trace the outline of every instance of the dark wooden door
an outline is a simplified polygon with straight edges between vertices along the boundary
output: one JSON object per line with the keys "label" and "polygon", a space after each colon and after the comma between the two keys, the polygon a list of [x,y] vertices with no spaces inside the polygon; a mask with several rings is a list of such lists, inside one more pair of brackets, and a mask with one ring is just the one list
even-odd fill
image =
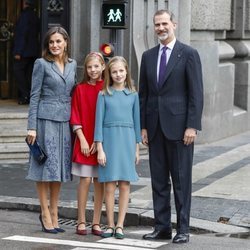
{"label": "dark wooden door", "polygon": [[45,34],[50,27],[55,26],[60,26],[64,27],[69,33],[69,2],[71,1],[65,0],[43,0],[42,3],[42,10],[41,14],[42,22],[42,38],[43,40]]}
{"label": "dark wooden door", "polygon": [[21,8],[21,4],[19,1],[11,0],[1,0],[0,3],[0,98],[3,99],[10,98],[13,87],[13,78],[11,73],[12,71],[12,51],[13,33],[14,25],[17,19],[17,17],[20,12]]}
{"label": "dark wooden door", "polygon": [[[0,99],[17,98],[17,84],[13,76],[13,51],[12,53],[13,46],[13,42],[14,30],[16,22],[19,16],[22,9],[23,1],[11,0],[0,0]],[[40,9],[40,1],[38,0],[35,5],[38,16],[39,15]]]}

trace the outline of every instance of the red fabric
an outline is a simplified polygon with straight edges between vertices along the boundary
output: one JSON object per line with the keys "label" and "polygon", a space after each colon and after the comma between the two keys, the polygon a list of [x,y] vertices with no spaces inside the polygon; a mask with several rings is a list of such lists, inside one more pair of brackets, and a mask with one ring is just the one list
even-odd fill
{"label": "red fabric", "polygon": [[[86,83],[82,83],[78,84],[73,93],[72,99],[71,112],[70,125],[81,125],[83,133],[90,147],[92,145],[94,138],[95,118],[96,108],[96,104],[99,91],[103,88],[103,81],[98,81],[95,85],[91,85]],[[89,165],[97,165],[97,155],[96,153],[87,157],[82,154],[80,148],[80,141],[76,135],[73,150],[72,161],[77,163]]]}

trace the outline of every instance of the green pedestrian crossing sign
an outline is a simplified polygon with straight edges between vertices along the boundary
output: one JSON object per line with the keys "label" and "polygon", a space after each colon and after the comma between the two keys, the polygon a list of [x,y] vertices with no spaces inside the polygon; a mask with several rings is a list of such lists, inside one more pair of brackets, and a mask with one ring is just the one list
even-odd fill
{"label": "green pedestrian crossing sign", "polygon": [[102,28],[106,28],[111,29],[109,28],[121,29],[125,29],[126,27],[126,3],[115,3],[114,1],[110,1],[102,4],[102,12],[103,18]]}

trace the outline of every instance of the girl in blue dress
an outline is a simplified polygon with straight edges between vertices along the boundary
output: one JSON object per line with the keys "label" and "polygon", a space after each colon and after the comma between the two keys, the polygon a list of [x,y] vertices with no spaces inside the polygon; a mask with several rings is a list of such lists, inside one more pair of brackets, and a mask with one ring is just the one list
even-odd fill
{"label": "girl in blue dress", "polygon": [[[130,182],[139,180],[135,168],[135,164],[138,164],[139,158],[139,142],[141,142],[139,111],[139,100],[138,95],[131,82],[131,78],[126,60],[122,57],[115,56],[111,59],[107,65],[105,70],[104,85],[103,91],[99,93],[97,102],[95,132],[95,140],[97,143],[97,148],[98,154],[97,158],[99,165],[98,174],[100,182],[105,182],[105,200],[108,226],[106,230],[101,236],[105,238],[114,236],[118,239],[124,239],[123,226],[128,205],[130,189]],[[115,191],[118,184],[119,191],[119,211],[118,218],[116,226],[114,220],[114,209]]]}

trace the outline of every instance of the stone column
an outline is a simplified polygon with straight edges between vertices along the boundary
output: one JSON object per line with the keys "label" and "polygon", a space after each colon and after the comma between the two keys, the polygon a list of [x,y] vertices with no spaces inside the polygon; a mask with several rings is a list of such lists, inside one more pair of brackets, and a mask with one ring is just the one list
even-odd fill
{"label": "stone column", "polygon": [[184,43],[189,44],[190,44],[190,40],[191,20],[191,0],[177,0],[179,1],[173,0],[169,0],[169,10],[170,10],[175,14],[177,21],[177,26],[176,35],[179,40]]}

